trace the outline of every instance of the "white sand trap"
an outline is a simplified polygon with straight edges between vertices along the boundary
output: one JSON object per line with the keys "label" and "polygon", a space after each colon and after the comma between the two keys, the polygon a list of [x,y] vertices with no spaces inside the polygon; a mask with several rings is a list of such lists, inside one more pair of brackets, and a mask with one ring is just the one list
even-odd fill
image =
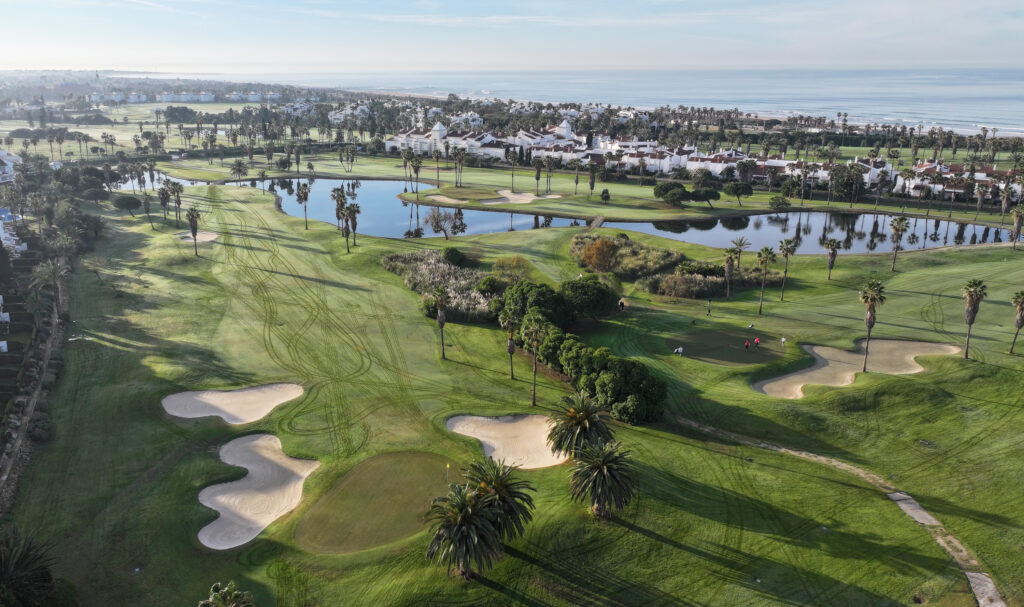
{"label": "white sand trap", "polygon": [[923,508],[916,500],[906,493],[900,492],[886,494],[892,500],[909,516],[915,521],[923,525],[935,526],[940,525],[939,521]]}
{"label": "white sand trap", "polygon": [[[219,235],[217,233],[204,231],[198,231],[196,237],[196,241],[201,243],[204,242],[209,242],[217,239]],[[192,236],[191,232],[179,232],[174,235],[178,237],[182,240],[188,241],[192,241]]]}
{"label": "white sand trap", "polygon": [[538,196],[524,192],[514,193],[510,190],[498,190],[498,194],[502,197],[496,199],[484,201],[481,204],[488,205],[493,205],[505,203],[522,204],[527,204],[539,199],[554,199],[561,198],[562,194],[550,194]]}
{"label": "white sand trap", "polygon": [[540,468],[561,464],[569,458],[551,452],[547,444],[546,439],[549,428],[547,417],[540,415],[523,415],[492,417],[461,415],[447,419],[446,428],[456,433],[476,438],[481,441],[485,455],[497,460],[504,459],[507,464],[516,465],[524,469]]}
{"label": "white sand trap", "polygon": [[207,390],[203,391],[189,391],[169,395],[161,401],[166,412],[171,415],[184,418],[197,418],[217,415],[229,424],[245,424],[261,419],[279,405],[303,395],[303,388],[297,384],[279,383],[226,391]]}
{"label": "white sand trap", "polygon": [[[850,385],[854,380],[855,374],[861,371],[863,363],[863,340],[857,340],[857,350],[852,352],[824,346],[801,346],[816,359],[811,367],[776,378],[756,382],[752,388],[768,395],[782,398],[795,399],[803,397],[803,386],[809,384],[837,386]],[[928,355],[948,355],[960,352],[960,348],[952,345],[924,342],[896,340],[876,340],[871,341],[868,363],[868,371],[892,374],[913,374],[924,370],[914,359],[919,356]]]}
{"label": "white sand trap", "polygon": [[243,545],[255,538],[271,523],[297,506],[301,499],[304,480],[321,465],[318,461],[292,458],[283,453],[280,440],[274,435],[261,434],[246,436],[230,441],[220,449],[220,458],[224,463],[248,469],[248,474],[240,480],[208,487],[199,492],[200,503],[221,513],[219,518],[201,529],[198,534],[199,541],[207,547],[218,550],[226,550]]}
{"label": "white sand trap", "polygon": [[966,572],[966,576],[980,607],[1007,607],[992,579],[986,573],[972,572]]}
{"label": "white sand trap", "polygon": [[462,200],[453,198],[443,195],[431,195],[426,198],[439,202],[454,204],[465,204],[468,200]]}

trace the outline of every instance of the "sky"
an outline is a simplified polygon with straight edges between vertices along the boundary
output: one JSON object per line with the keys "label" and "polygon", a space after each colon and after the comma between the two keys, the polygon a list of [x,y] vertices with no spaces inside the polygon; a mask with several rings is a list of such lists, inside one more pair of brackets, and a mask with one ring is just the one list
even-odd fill
{"label": "sky", "polygon": [[855,2],[790,0],[522,0],[499,2],[464,0],[278,0],[10,0],[0,3],[6,52],[0,54],[0,69],[109,69],[175,72],[253,74],[289,72],[315,73],[487,70],[630,69],[872,68],[1023,67],[1020,41],[1024,33],[1024,4],[1016,0],[927,0],[859,0]]}

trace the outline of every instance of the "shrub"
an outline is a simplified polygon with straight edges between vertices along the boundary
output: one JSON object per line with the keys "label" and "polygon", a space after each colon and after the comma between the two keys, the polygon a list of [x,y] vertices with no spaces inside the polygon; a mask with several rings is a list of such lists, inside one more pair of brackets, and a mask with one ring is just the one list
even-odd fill
{"label": "shrub", "polygon": [[583,246],[580,255],[580,262],[585,266],[599,272],[604,272],[611,271],[615,264],[615,259],[618,247],[613,240],[606,238],[599,238]]}
{"label": "shrub", "polygon": [[657,184],[654,188],[653,193],[656,198],[663,198],[671,191],[678,189],[686,190],[685,185],[678,181],[668,181]]}
{"label": "shrub", "polygon": [[[643,276],[662,272],[678,264],[686,258],[680,253],[647,245],[621,237],[610,239],[589,233],[575,235],[570,245],[570,254],[577,263],[596,271],[610,271],[620,278],[630,280]],[[602,263],[592,264],[593,260],[584,256],[584,251],[590,244],[601,240],[610,241],[614,246],[615,254],[610,266],[606,266]],[[595,260],[601,262],[602,258]]]}
{"label": "shrub", "polygon": [[[406,253],[397,253],[385,256],[381,262],[385,269],[403,277],[406,287],[418,293],[430,295],[437,286],[445,287],[451,300],[447,312],[449,321],[460,321],[479,322],[494,318],[489,305],[493,297],[480,292],[474,289],[487,274],[478,270],[458,267],[444,260],[440,252],[435,250],[423,250]],[[421,307],[428,316],[436,318],[436,305],[432,311],[427,307]]]}
{"label": "shrub", "polygon": [[[647,292],[672,297],[699,299],[724,296],[726,292],[726,285],[724,275],[724,266],[698,262],[686,262],[678,265],[676,273],[651,275],[636,281],[637,289]],[[746,267],[734,271],[732,287],[734,291],[742,288],[759,287],[761,283],[761,268]],[[765,285],[775,287],[781,285],[782,277],[778,272],[768,271]]]}
{"label": "shrub", "polygon": [[441,253],[442,259],[453,265],[461,267],[468,267],[470,260],[462,251],[455,247],[445,247]]}
{"label": "shrub", "polygon": [[52,438],[53,434],[52,421],[48,413],[42,411],[36,411],[33,415],[30,422],[29,431],[29,435],[31,439],[37,442],[49,442]]}
{"label": "shrub", "polygon": [[523,279],[529,271],[530,264],[525,257],[518,255],[498,258],[494,263],[492,267],[492,273],[501,279],[513,284]]}
{"label": "shrub", "polygon": [[142,203],[137,197],[129,195],[123,195],[117,197],[114,202],[114,206],[119,209],[128,211],[134,217],[134,211],[141,207]]}
{"label": "shrub", "polygon": [[511,314],[518,318],[523,318],[529,309],[536,308],[545,319],[557,326],[563,326],[569,314],[563,297],[548,285],[532,283],[525,280],[520,280],[507,289],[501,299],[499,310],[509,309]]}
{"label": "shrub", "polygon": [[772,210],[777,211],[782,211],[788,209],[791,205],[788,199],[783,196],[773,196],[769,202],[769,206]]}
{"label": "shrub", "polygon": [[595,275],[590,275],[577,279],[563,282],[560,288],[560,292],[572,314],[596,318],[613,310],[617,304],[618,296],[615,291],[603,283]]}
{"label": "shrub", "polygon": [[641,176],[639,183],[642,186],[653,186],[657,184],[657,181],[655,177],[645,176]]}
{"label": "shrub", "polygon": [[92,188],[85,190],[82,194],[82,198],[92,201],[99,201],[106,200],[109,195],[107,191],[102,189]]}
{"label": "shrub", "polygon": [[607,202],[610,200],[610,194],[608,189],[603,189],[600,195],[600,197],[602,201]]}
{"label": "shrub", "polygon": [[486,296],[492,297],[501,295],[508,287],[508,283],[493,275],[487,275],[473,288],[477,291]]}

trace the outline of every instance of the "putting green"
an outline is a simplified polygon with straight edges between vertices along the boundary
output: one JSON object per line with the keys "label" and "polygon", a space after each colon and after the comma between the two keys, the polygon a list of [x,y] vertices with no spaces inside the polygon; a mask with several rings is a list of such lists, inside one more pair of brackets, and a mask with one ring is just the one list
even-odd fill
{"label": "putting green", "polygon": [[[746,330],[729,329],[708,331],[705,323],[703,327],[695,327],[693,332],[665,340],[667,351],[672,352],[681,345],[684,357],[713,364],[732,365],[758,364],[773,361],[781,357],[784,352],[780,336],[752,329]],[[743,344],[749,340],[751,349],[746,350]],[[760,338],[760,345],[755,347],[754,338]]]}
{"label": "putting green", "polygon": [[446,492],[445,465],[451,465],[451,480],[458,478],[460,467],[454,460],[434,454],[419,452],[400,452],[376,456],[359,463],[347,473],[305,513],[295,532],[295,541],[302,549],[316,553],[350,553],[391,543],[413,535],[427,528],[424,516],[434,498]]}

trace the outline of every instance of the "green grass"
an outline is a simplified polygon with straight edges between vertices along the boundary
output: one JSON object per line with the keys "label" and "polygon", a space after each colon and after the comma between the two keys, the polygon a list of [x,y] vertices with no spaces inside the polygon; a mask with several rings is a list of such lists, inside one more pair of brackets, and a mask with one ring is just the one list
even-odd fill
{"label": "green grass", "polygon": [[[409,510],[377,508],[390,481],[361,493],[337,490],[393,454],[428,451],[464,466],[480,454],[479,442],[446,431],[442,421],[452,414],[545,413],[568,388],[554,376],[540,375],[537,409],[529,407],[530,383],[508,380],[504,332],[495,326],[448,324],[449,361],[441,361],[436,324],[418,313],[418,298],[377,263],[383,253],[455,244],[487,265],[502,255],[523,254],[537,275],[555,283],[580,273],[566,253],[574,228],[412,241],[361,237],[349,256],[335,228],[279,214],[271,197],[253,188],[187,187],[185,206],[195,203],[205,211],[200,228],[221,234],[195,257],[172,221],[149,223],[89,203],[84,207],[109,219],[108,236],[77,263],[70,287],[75,332],[91,338],[65,344],[65,367],[49,399],[57,436],[36,449],[21,482],[12,521],[55,545],[56,573],[76,583],[84,605],[178,605],[199,600],[214,581],[233,579],[269,606],[284,584],[281,564],[297,566],[315,605],[519,604],[903,605],[918,597],[933,605],[972,606],[963,574],[931,538],[880,493],[851,476],[818,464],[712,439],[671,422],[675,415],[831,456],[867,468],[911,493],[974,553],[1015,606],[1024,599],[1024,565],[1017,556],[1024,537],[1020,482],[1022,358],[1006,356],[1013,319],[1008,297],[1024,283],[1024,252],[1002,247],[904,253],[894,275],[886,255],[841,256],[828,283],[823,256],[794,256],[784,304],[770,288],[761,318],[753,288],[714,305],[711,322],[704,321],[705,302],[652,297],[624,284],[632,308],[587,329],[584,340],[645,361],[669,381],[669,414],[663,423],[638,428],[616,425],[617,438],[635,453],[639,497],[612,521],[597,521],[568,498],[565,466],[520,472],[537,487],[536,520],[484,579],[466,584],[425,560],[426,532],[382,537],[371,527],[340,542],[364,540],[365,551],[316,555],[299,545],[304,520],[351,521],[376,510],[389,519]],[[925,358],[926,373],[908,376],[866,375],[843,389],[809,388],[801,401],[777,400],[751,390],[749,382],[808,364],[800,342],[849,347],[864,331],[856,290],[868,277],[884,280],[890,300],[880,309],[874,336],[963,343],[961,284],[973,276],[985,279],[991,289],[975,327],[971,361],[949,357]],[[302,503],[246,547],[219,553],[201,547],[195,533],[217,515],[196,501],[202,487],[238,477],[241,470],[217,462],[218,447],[243,433],[273,432],[289,455],[323,462],[305,484]],[[181,390],[234,387],[277,381],[299,382],[307,391],[258,422],[233,428],[215,419],[181,420],[164,416],[159,399]],[[747,353],[714,350],[715,343],[734,343],[751,322],[770,344],[787,335],[786,353],[765,353],[753,364],[730,364]],[[692,259],[721,260],[719,250],[632,233],[629,237],[680,250]],[[668,344],[679,338],[708,346],[705,359],[672,356]],[[529,360],[515,356],[517,378],[529,378]],[[384,174],[395,160],[366,160]]]}
{"label": "green grass", "polygon": [[421,452],[399,452],[376,456],[362,462],[349,471],[326,493],[310,507],[296,527],[295,542],[298,547],[313,553],[348,553],[377,547],[401,540],[425,530],[427,526],[424,516],[433,498],[447,491],[446,470],[450,475],[450,481],[457,482],[461,477],[460,467],[453,460],[439,455]]}

